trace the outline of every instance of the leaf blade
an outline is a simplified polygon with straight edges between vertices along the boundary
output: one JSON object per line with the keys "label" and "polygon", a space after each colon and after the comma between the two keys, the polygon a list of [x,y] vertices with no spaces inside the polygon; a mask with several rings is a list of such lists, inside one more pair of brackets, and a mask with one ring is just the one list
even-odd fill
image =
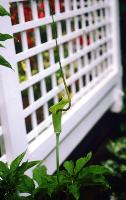
{"label": "leaf blade", "polygon": [[75,174],[79,173],[79,172],[87,163],[91,158],[92,157],[92,153],[90,152],[89,152],[86,157],[83,157],[77,160],[76,162],[75,169],[74,170]]}
{"label": "leaf blade", "polygon": [[12,69],[12,67],[10,63],[2,56],[0,54],[0,65],[7,67]]}
{"label": "leaf blade", "polygon": [[1,4],[0,7],[0,16],[10,16],[10,14]]}
{"label": "leaf blade", "polygon": [[78,184],[76,183],[73,184],[69,186],[68,187],[69,193],[73,195],[76,200],[79,200],[80,195],[79,188]]}
{"label": "leaf blade", "polygon": [[26,151],[24,152],[17,157],[13,160],[10,166],[10,170],[13,174],[14,170],[15,172],[16,170],[19,166],[24,157],[26,153]]}
{"label": "leaf blade", "polygon": [[74,165],[73,161],[65,161],[63,167],[64,165],[64,167],[68,173],[68,174],[73,175],[74,169]]}
{"label": "leaf blade", "polygon": [[9,39],[12,39],[14,37],[8,34],[4,34],[0,33],[0,41],[5,41]]}
{"label": "leaf blade", "polygon": [[32,194],[35,188],[35,185],[33,180],[31,180],[33,179],[28,176],[25,175],[21,177],[20,180],[18,187],[19,192],[23,193],[27,193]]}
{"label": "leaf blade", "polygon": [[9,173],[9,169],[7,165],[8,164],[3,163],[5,162],[0,161],[0,176],[2,179],[7,177],[7,176]]}

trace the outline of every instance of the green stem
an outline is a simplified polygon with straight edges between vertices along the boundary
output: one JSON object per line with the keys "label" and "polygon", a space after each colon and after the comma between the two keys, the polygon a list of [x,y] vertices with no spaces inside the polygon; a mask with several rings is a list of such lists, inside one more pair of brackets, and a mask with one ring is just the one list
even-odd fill
{"label": "green stem", "polygon": [[[53,12],[51,4],[50,4],[51,12],[52,20],[52,24],[54,28],[55,32],[54,31],[54,35],[55,33],[54,38],[56,42],[56,51],[58,54],[58,60],[60,68],[61,76],[62,77],[65,88],[69,103],[68,107],[64,109],[59,110],[62,111],[66,111],[70,109],[71,105],[71,100],[70,95],[66,82],[64,75],[64,74],[61,63],[60,59],[58,46],[57,37],[56,24],[54,20]],[[50,3],[50,1],[48,2]]]}
{"label": "green stem", "polygon": [[56,158],[57,172],[57,181],[59,185],[59,134],[60,136],[59,132],[58,135],[56,132]]}

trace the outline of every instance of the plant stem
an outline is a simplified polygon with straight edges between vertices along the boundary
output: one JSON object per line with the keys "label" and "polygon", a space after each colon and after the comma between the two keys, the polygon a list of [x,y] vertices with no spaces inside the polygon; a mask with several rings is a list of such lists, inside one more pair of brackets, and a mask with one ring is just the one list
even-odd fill
{"label": "plant stem", "polygon": [[[58,60],[60,68],[61,77],[62,77],[65,89],[69,103],[68,107],[64,109],[59,110],[62,111],[66,111],[70,109],[71,105],[71,100],[70,95],[66,82],[64,75],[64,74],[61,63],[59,52],[57,38],[57,31],[56,24],[54,20],[53,11],[51,4],[50,5],[51,11],[52,21],[52,25],[54,28],[55,32],[54,33],[54,37],[56,44],[56,51],[58,55]],[[50,4],[50,1],[49,2]]]}
{"label": "plant stem", "polygon": [[59,185],[59,135],[61,134],[56,134],[56,158],[57,172],[57,181]]}

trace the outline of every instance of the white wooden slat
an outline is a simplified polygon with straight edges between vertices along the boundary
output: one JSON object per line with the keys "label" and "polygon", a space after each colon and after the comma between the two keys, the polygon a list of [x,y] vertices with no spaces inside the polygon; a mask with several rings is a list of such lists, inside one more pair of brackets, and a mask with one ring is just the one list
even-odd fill
{"label": "white wooden slat", "polygon": [[28,2],[30,0],[8,0],[9,3],[18,2]]}
{"label": "white wooden slat", "polygon": [[[79,29],[79,20],[78,22],[79,18],[77,16],[75,19],[74,17],[75,25],[75,30],[78,31]],[[77,38],[76,40],[77,52],[80,51],[80,38]],[[82,69],[81,68],[81,62],[80,57],[77,61],[78,66],[78,70]],[[83,82],[81,77],[79,80],[79,88],[81,89],[83,86]],[[77,5],[75,3],[75,9]]]}
{"label": "white wooden slat", "polygon": [[[38,65],[39,73],[43,73],[44,68],[43,63],[43,57],[41,53],[37,54],[37,61]],[[37,6],[36,1],[32,0],[31,5],[33,15],[33,19],[37,19],[38,15],[37,10]],[[36,28],[35,31],[35,38],[36,46],[39,46],[41,43],[41,39],[40,32],[39,28]],[[46,93],[46,87],[45,80],[43,79],[39,81],[41,82],[40,83],[41,95],[45,95]],[[42,106],[44,107],[44,111],[43,115],[44,113],[44,116],[45,120],[48,116],[49,115],[47,103],[46,103]]]}
{"label": "white wooden slat", "polygon": [[[102,44],[104,44],[104,43],[109,41],[110,39],[111,41],[111,37],[107,37],[109,38],[102,38],[104,39],[97,41],[99,42],[93,42],[95,43],[89,46],[83,50],[78,51],[80,52],[75,53],[71,56],[69,56],[69,57],[62,60],[62,67],[66,67],[64,66],[67,65],[75,61],[92,50],[96,49],[97,48]],[[45,78],[47,76],[51,75],[51,74],[56,72],[59,68],[59,65],[57,64],[55,64],[53,65],[49,68],[44,71],[44,73],[42,72],[33,76],[29,81],[22,82],[20,85],[20,89],[21,91],[24,90],[29,87],[36,82],[40,81],[40,80]]]}
{"label": "white wooden slat", "polygon": [[[19,14],[19,20],[21,23],[25,21],[24,16],[23,5],[20,1],[19,3],[18,1],[17,6]],[[21,34],[22,46],[24,53],[28,48],[28,44],[26,32],[22,32]],[[28,79],[30,79],[31,75],[32,77],[31,73],[30,60],[28,59],[25,60],[26,66],[26,74]],[[28,98],[31,105],[34,101],[34,94],[33,87],[29,87],[28,90]],[[37,126],[37,122],[36,113],[32,113],[31,117],[32,123],[33,128]]]}
{"label": "white wooden slat", "polygon": [[[5,45],[6,45],[6,49],[1,49],[1,54],[11,63],[13,68],[15,71],[2,67],[0,67],[0,89],[1,93],[0,104],[0,115],[2,127],[4,141],[6,154],[7,161],[9,162],[17,156],[17,155],[26,150],[27,146],[26,133],[24,119],[22,113],[22,102],[20,93],[18,87],[19,85],[18,80],[18,76],[16,67],[15,56],[15,52],[13,40],[8,40]],[[3,18],[5,19],[1,19],[0,23],[2,28],[1,31],[4,33],[12,34],[12,30],[11,19],[8,17]],[[8,1],[2,0],[0,0],[0,4],[4,7],[9,11],[9,6]]]}
{"label": "white wooden slat", "polygon": [[[50,40],[52,41],[49,41],[43,44],[37,46],[30,49],[25,50],[25,52],[18,53],[16,56],[16,61],[18,62],[22,60],[24,60],[41,52],[43,52],[47,50],[49,50],[49,48],[54,48],[55,46],[55,40]],[[110,20],[105,20],[105,21],[97,23],[97,24],[90,26],[92,27],[88,27],[85,29],[86,28],[77,31],[77,32],[75,31],[71,33],[68,33],[68,35],[65,35],[60,38],[57,39],[58,43],[58,45],[68,42],[70,40],[74,39],[79,36],[80,36],[84,33],[87,33],[94,30],[100,28],[98,27],[104,26],[110,23]]]}
{"label": "white wooden slat", "polygon": [[[75,17],[75,16],[84,14],[90,12],[103,8],[108,8],[109,4],[103,3],[105,4],[101,3],[100,3],[98,4],[93,7],[92,6],[84,9],[79,9],[78,12],[73,10],[74,11],[71,11],[60,14],[55,15],[54,19],[55,19],[56,22],[63,20],[65,20],[69,18]],[[34,21],[25,22],[20,24],[14,25],[12,30],[14,34],[15,33],[16,33],[28,30],[29,29],[38,27],[48,24],[50,24],[52,20],[53,19],[49,16],[50,17],[42,18],[43,19],[38,19]]]}
{"label": "white wooden slat", "polygon": [[[53,88],[50,92],[48,92],[45,96],[40,98],[40,99],[33,103],[35,104],[31,105],[25,109],[24,110],[24,117],[26,117],[31,113],[42,105],[47,101],[48,101],[54,97],[54,95],[58,93],[63,90],[64,87],[63,84],[58,87]],[[104,61],[104,59],[109,58],[107,57],[111,55],[111,51],[109,52],[108,52],[103,56],[94,61],[94,62],[87,66],[87,69],[86,67],[82,69],[67,80],[67,82],[68,86],[72,84],[74,82],[79,78],[85,74],[88,74],[86,73],[91,72],[89,71],[95,67],[93,66],[96,66],[100,64],[100,63]]]}
{"label": "white wooden slat", "polygon": [[51,116],[47,116],[49,117],[47,118],[32,130],[31,130],[27,136],[28,143],[29,143],[36,138],[37,135],[42,134],[43,134],[43,130],[44,132],[52,123],[52,117]]}
{"label": "white wooden slat", "polygon": [[[54,50],[52,47],[49,51],[50,66],[51,66],[55,63],[54,58]],[[51,41],[52,39],[52,31],[51,24],[47,25],[47,35],[48,41]],[[45,8],[45,12],[46,16],[49,16],[50,14],[49,6],[50,6],[48,1],[46,0],[44,2]],[[52,84],[52,88],[56,87],[57,83],[56,76],[55,74],[52,74],[51,78]],[[58,97],[56,96],[54,96],[54,103],[58,102]],[[56,41],[55,44],[56,46]]]}

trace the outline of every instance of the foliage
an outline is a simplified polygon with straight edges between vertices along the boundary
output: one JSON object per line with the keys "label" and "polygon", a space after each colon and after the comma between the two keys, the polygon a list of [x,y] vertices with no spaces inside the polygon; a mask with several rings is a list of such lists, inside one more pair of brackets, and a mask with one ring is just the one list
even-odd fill
{"label": "foliage", "polygon": [[[8,34],[4,34],[0,33],[0,47],[2,47],[3,49],[4,46],[1,42],[5,41],[12,38],[12,36]],[[1,65],[11,68],[11,64],[1,55],[0,56],[0,65]],[[10,15],[6,9],[1,5],[0,6],[0,17],[6,16],[10,16]]]}
{"label": "foliage", "polygon": [[[54,1],[50,1],[50,6],[52,18],[52,23],[54,34],[54,38],[56,42],[56,53],[58,61],[60,68],[60,75],[62,78],[66,93],[66,97],[62,97],[61,101],[50,107],[50,112],[52,112],[52,115],[54,130],[56,137],[56,159],[57,169],[56,174],[52,175],[48,175],[46,167],[38,161],[34,161],[30,162],[26,161],[21,164],[22,159],[24,158],[25,152],[20,155],[11,163],[10,167],[6,164],[0,161],[0,191],[1,199],[6,200],[38,200],[42,199],[44,200],[55,199],[59,199],[59,193],[65,193],[65,197],[68,199],[74,198],[73,199],[79,200],[80,196],[80,189],[83,187],[93,185],[99,185],[109,189],[109,185],[106,179],[106,175],[110,174],[110,170],[103,166],[97,165],[87,165],[91,158],[93,154],[89,153],[84,157],[80,158],[75,163],[72,161],[68,161],[64,162],[63,166],[63,170],[59,170],[59,137],[61,132],[62,126],[61,119],[62,121],[62,112],[70,109],[71,105],[71,100],[69,92],[64,75],[59,55],[59,51],[57,41],[56,23],[54,21],[53,14],[55,11]],[[23,173],[35,165],[37,165],[33,171],[33,179]],[[0,35],[1,40],[3,41],[12,37],[6,34],[7,35]],[[3,64],[8,67],[11,67],[7,61],[2,60]],[[8,15],[4,8],[1,15]],[[31,12],[30,10],[27,12]]]}
{"label": "foliage", "polygon": [[21,162],[23,159],[25,155],[25,152],[20,155],[14,160],[12,162],[9,167],[5,162],[0,161],[0,199],[3,200],[7,200],[14,199],[16,200],[21,199],[19,195],[19,192],[23,192],[27,193],[31,192],[31,187],[32,189],[34,184],[32,179],[25,175],[24,174],[27,170],[31,168],[40,162],[41,161],[26,161],[22,163]]}
{"label": "foliage", "polygon": [[126,194],[126,137],[122,137],[115,140],[116,141],[111,141],[107,144],[107,148],[110,153],[111,153],[111,157],[110,159],[103,162],[104,166],[108,168],[111,172],[113,175],[113,177],[110,177],[110,181],[112,188],[112,192],[114,192],[118,200],[125,200]]}
{"label": "foliage", "polygon": [[33,177],[36,182],[37,182],[38,186],[35,190],[34,193],[38,200],[41,195],[46,199],[50,198],[51,199],[55,199],[59,192],[64,191],[67,197],[72,198],[78,200],[80,196],[80,188],[83,187],[91,185],[101,185],[105,187],[109,187],[109,185],[105,177],[105,175],[109,174],[110,172],[106,167],[96,165],[86,166],[90,159],[91,159],[92,155],[91,153],[88,153],[86,157],[79,158],[76,162],[75,165],[73,161],[65,161],[63,165],[63,170],[60,170],[59,175],[59,183],[57,180],[56,174],[52,175],[47,175],[47,170],[45,166],[38,165],[33,171]]}
{"label": "foliage", "polygon": [[[90,160],[93,154],[89,153],[84,157],[78,159],[74,165],[74,161],[65,161],[63,165],[63,169],[59,173],[59,183],[57,180],[57,174],[51,175],[47,175],[47,168],[43,165],[42,165],[40,161],[26,161],[22,163],[20,162],[24,159],[25,152],[20,155],[14,160],[12,162],[9,167],[6,163],[0,162],[0,199],[5,200],[21,200],[25,199],[30,200],[38,200],[42,198],[46,200],[50,199],[54,199],[57,197],[58,193],[64,191],[67,197],[72,198],[78,200],[80,196],[80,191],[81,187],[92,185],[101,185],[105,187],[110,187],[105,177],[107,175],[111,172],[108,169],[102,166],[94,165],[87,166],[87,164]],[[33,171],[33,179],[25,175],[24,172],[36,165]],[[23,193],[27,194],[23,197]]]}
{"label": "foliage", "polygon": [[110,152],[119,159],[122,160],[126,160],[126,137],[122,137],[118,138],[118,139],[114,141],[110,141],[107,145],[107,148],[109,152]]}

